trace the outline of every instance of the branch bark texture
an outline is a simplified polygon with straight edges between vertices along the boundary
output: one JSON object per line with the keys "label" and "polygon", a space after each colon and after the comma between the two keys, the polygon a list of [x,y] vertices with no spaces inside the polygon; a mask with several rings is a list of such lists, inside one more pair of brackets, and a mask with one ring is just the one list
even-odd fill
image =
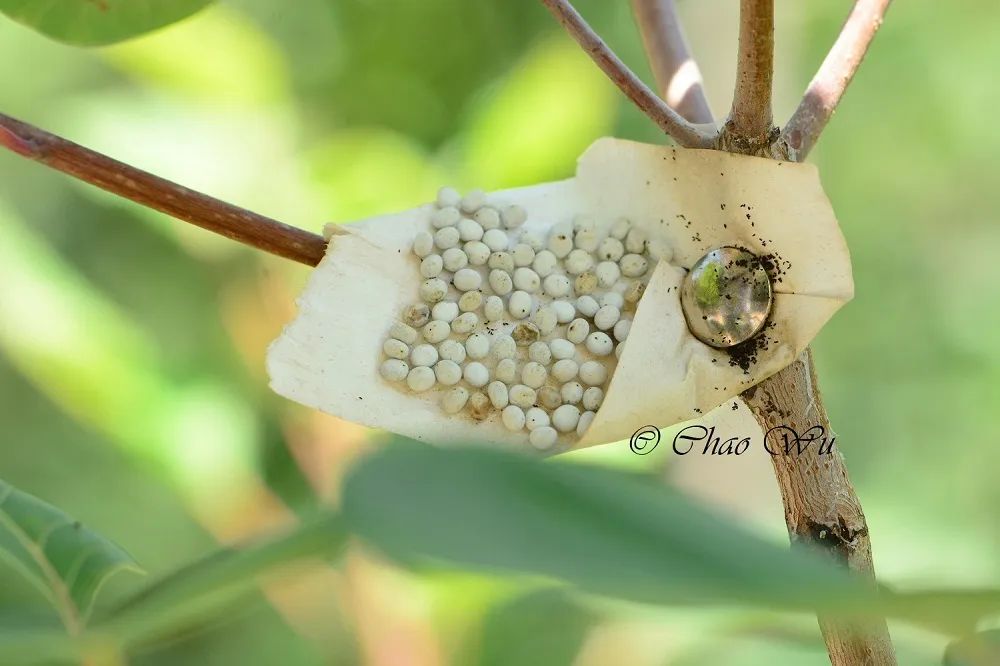
{"label": "branch bark texture", "polygon": [[773,0],[740,0],[740,24],[736,82],[732,107],[724,129],[724,136],[742,148],[739,152],[758,152],[752,147],[769,144],[772,125],[772,92],[774,41],[774,11]]}

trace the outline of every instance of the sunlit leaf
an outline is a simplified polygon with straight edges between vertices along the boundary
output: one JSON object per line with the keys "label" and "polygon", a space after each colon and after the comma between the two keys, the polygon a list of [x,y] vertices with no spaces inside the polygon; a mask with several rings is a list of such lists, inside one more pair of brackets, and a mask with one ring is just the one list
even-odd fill
{"label": "sunlit leaf", "polygon": [[120,571],[141,571],[132,558],[122,549],[54,507],[5,483],[0,480],[0,556],[22,573],[46,595],[71,633],[77,633],[84,625],[101,586],[114,574]]}
{"label": "sunlit leaf", "polygon": [[0,10],[12,18],[54,39],[78,45],[104,45],[130,38],[173,23],[189,16],[210,4],[213,0],[0,0]]}

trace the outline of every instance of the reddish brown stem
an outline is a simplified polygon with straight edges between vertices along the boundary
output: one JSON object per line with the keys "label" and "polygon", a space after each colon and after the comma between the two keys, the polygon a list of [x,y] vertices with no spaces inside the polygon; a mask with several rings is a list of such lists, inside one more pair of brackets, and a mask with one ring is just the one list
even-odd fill
{"label": "reddish brown stem", "polygon": [[144,206],[154,209],[244,244],[311,266],[317,265],[325,253],[326,243],[322,236],[299,229],[195,191],[128,165],[0,113],[0,145],[14,152]]}
{"label": "reddish brown stem", "polygon": [[740,0],[740,27],[736,85],[732,107],[725,131],[735,139],[747,143],[766,143],[772,126],[772,93],[774,34],[774,13],[773,0]]}

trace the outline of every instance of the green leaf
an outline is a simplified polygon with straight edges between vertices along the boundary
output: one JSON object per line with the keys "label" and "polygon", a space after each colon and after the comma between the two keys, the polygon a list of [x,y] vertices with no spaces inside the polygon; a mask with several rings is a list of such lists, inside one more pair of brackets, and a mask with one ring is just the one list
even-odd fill
{"label": "green leaf", "polygon": [[857,599],[872,601],[874,594],[825,561],[763,540],[739,526],[714,515],[649,477],[566,463],[544,463],[525,456],[484,449],[436,449],[407,443],[393,445],[363,461],[347,478],[342,505],[352,530],[394,558],[419,564],[439,562],[498,572],[536,574],[569,582],[589,591],[641,602],[662,603],[753,603],[785,608],[809,608],[819,604],[831,606]]}
{"label": "green leaf", "polygon": [[213,0],[0,0],[0,10],[12,18],[56,40],[79,45],[104,45],[125,40],[173,23],[189,16],[210,4]]}
{"label": "green leaf", "polygon": [[53,604],[70,634],[78,633],[85,623],[101,586],[115,573],[125,570],[141,572],[132,558],[122,549],[55,508],[23,492],[0,480],[0,555],[39,588]]}
{"label": "green leaf", "polygon": [[949,645],[944,657],[943,666],[994,666],[1000,662],[1000,630],[988,630],[955,642]]}
{"label": "green leaf", "polygon": [[125,645],[141,643],[210,616],[237,599],[255,584],[255,577],[278,567],[309,558],[327,558],[339,556],[347,543],[347,534],[340,516],[332,513],[322,513],[298,526],[284,535],[241,548],[220,550],[174,573],[142,590],[94,623],[94,634],[110,636]]}

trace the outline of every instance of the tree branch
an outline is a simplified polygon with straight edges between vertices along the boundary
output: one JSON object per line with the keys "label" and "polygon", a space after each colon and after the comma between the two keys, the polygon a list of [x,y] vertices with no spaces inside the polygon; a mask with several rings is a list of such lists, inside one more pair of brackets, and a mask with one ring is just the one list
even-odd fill
{"label": "tree branch", "polygon": [[[793,450],[790,455],[771,455],[772,462],[784,504],[786,524],[793,544],[808,546],[825,553],[857,575],[875,585],[874,568],[868,530],[860,502],[849,478],[843,457],[836,447],[831,454],[818,454],[818,447],[810,447],[801,454]],[[795,362],[742,395],[765,433],[777,426],[788,426],[800,434],[817,425],[823,426],[828,441],[833,435],[818,386],[811,351],[807,348]],[[896,662],[885,619],[877,618],[847,622],[839,618],[819,616],[819,623],[833,666],[895,666]],[[771,449],[780,451],[783,443],[771,441]]]}
{"label": "tree branch", "polygon": [[[736,82],[732,108],[725,127],[725,133],[730,140],[746,146],[768,145],[772,124],[772,91],[774,36],[774,13],[773,0],[741,0],[739,41]],[[745,147],[738,152],[757,152]]]}
{"label": "tree branch", "polygon": [[113,159],[0,113],[0,145],[18,154],[128,199],[247,245],[312,266],[318,264],[325,252],[326,244],[323,237],[291,226],[189,189]]}
{"label": "tree branch", "polygon": [[836,41],[809,85],[801,102],[781,134],[778,149],[781,155],[796,161],[802,161],[812,149],[836,108],[859,67],[873,38],[881,25],[891,0],[857,0]]}
{"label": "tree branch", "polygon": [[585,21],[568,0],[540,0],[618,88],[667,134],[683,147],[709,147],[713,142],[714,137],[704,133],[683,118],[643,83],[610,49]]}
{"label": "tree branch", "polygon": [[633,11],[655,79],[664,100],[690,122],[700,124],[713,124],[714,119],[705,95],[702,77],[696,61],[692,57],[676,12],[674,0],[632,0]]}

